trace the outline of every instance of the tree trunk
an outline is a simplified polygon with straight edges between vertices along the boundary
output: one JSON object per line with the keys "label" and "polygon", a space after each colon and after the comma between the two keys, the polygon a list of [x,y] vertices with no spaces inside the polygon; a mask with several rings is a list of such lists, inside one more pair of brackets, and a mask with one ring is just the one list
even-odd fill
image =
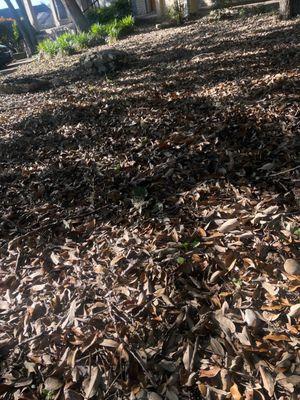
{"label": "tree trunk", "polygon": [[11,1],[12,0],[4,0],[12,15],[15,20],[23,38],[25,42],[27,50],[27,56],[31,56],[35,51],[35,47],[30,38],[30,36],[27,31],[23,23],[18,14]]}
{"label": "tree trunk", "polygon": [[280,0],[280,12],[281,16],[285,19],[288,19],[297,16],[299,13],[300,15],[300,0]]}
{"label": "tree trunk", "polygon": [[36,32],[29,19],[23,2],[22,0],[16,0],[16,2],[18,6],[20,11],[23,18],[23,24],[28,33],[28,34],[33,45],[36,46],[37,44],[36,36]]}
{"label": "tree trunk", "polygon": [[65,6],[68,10],[74,23],[76,27],[79,31],[86,31],[88,30],[90,26],[89,22],[86,17],[83,13],[78,4],[75,0],[64,0],[63,2]]}

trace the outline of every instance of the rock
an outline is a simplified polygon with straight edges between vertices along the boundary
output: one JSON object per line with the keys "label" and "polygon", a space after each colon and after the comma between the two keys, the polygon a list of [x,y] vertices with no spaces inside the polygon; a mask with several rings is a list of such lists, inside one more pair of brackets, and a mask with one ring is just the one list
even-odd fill
{"label": "rock", "polygon": [[88,60],[85,60],[84,64],[85,68],[90,69],[88,68],[92,67],[93,63],[91,59],[86,59]]}
{"label": "rock", "polygon": [[119,67],[123,65],[128,62],[128,55],[123,51],[118,50],[114,49],[110,49],[108,50],[104,50],[100,52],[96,52],[90,53],[82,58],[80,58],[79,64],[83,69],[89,73],[96,73],[103,74],[111,71],[115,71]]}
{"label": "rock", "polygon": [[98,66],[97,69],[97,70],[100,75],[105,74],[107,70],[106,69],[104,65],[100,65],[102,66]]}
{"label": "rock", "polygon": [[286,272],[291,275],[300,275],[300,264],[297,260],[293,259],[287,259],[284,264],[284,268],[285,272]]}

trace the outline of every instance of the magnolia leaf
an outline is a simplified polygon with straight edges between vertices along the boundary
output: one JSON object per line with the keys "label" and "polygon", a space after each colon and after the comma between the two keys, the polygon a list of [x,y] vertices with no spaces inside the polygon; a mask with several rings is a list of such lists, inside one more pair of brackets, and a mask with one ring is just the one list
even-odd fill
{"label": "magnolia leaf", "polygon": [[162,397],[161,396],[154,392],[148,392],[147,396],[147,400],[162,400]]}
{"label": "magnolia leaf", "polygon": [[237,218],[232,218],[234,219],[229,219],[225,222],[219,227],[218,226],[218,231],[222,233],[226,233],[230,232],[239,226],[239,222]]}
{"label": "magnolia leaf", "polygon": [[101,377],[100,371],[98,367],[97,366],[93,366],[91,369],[91,373],[90,376],[84,383],[85,399],[89,399],[95,395],[98,389]]}
{"label": "magnolia leaf", "polygon": [[50,391],[56,391],[62,387],[63,385],[63,383],[59,378],[55,377],[50,377],[46,379],[44,383],[45,389],[45,390]]}
{"label": "magnolia leaf", "polygon": [[110,339],[104,339],[98,344],[105,347],[109,347],[116,348],[119,346],[119,343],[114,340]]}
{"label": "magnolia leaf", "polygon": [[188,343],[185,351],[183,357],[183,363],[186,370],[189,371],[191,366],[190,364],[192,359],[193,353],[193,349],[192,345]]}
{"label": "magnolia leaf", "polygon": [[259,369],[262,379],[264,387],[268,393],[271,398],[272,398],[274,394],[274,390],[275,386],[274,381],[272,376],[266,369],[266,368],[261,365],[260,364]]}

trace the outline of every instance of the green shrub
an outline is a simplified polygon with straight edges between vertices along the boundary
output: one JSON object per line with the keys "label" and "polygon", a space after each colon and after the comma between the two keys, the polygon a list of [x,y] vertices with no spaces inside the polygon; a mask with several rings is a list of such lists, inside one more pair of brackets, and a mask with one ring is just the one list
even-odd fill
{"label": "green shrub", "polygon": [[123,34],[127,34],[131,33],[134,29],[135,21],[132,15],[127,15],[118,21],[118,23],[121,29],[121,33]]}
{"label": "green shrub", "polygon": [[90,30],[93,36],[94,35],[96,37],[103,37],[107,36],[107,29],[106,25],[101,24],[97,23],[96,23],[91,26]]}
{"label": "green shrub", "polygon": [[3,44],[7,45],[12,48],[18,51],[22,48],[21,40],[21,36],[18,28],[16,24],[15,20],[14,20],[10,18],[6,18],[0,17],[0,43]]}
{"label": "green shrub", "polygon": [[131,8],[129,0],[118,0],[109,6],[96,9],[89,10],[87,14],[88,17],[91,22],[96,23],[103,24],[112,23],[115,19],[119,20],[128,15],[131,14]]}
{"label": "green shrub", "polygon": [[64,55],[68,55],[76,53],[75,52],[75,42],[76,34],[72,33],[64,33],[56,39],[57,52],[59,52]]}
{"label": "green shrub", "polygon": [[92,47],[93,43],[93,35],[89,32],[90,33],[84,32],[82,32],[74,36],[74,47],[79,50],[81,50],[87,48]]}
{"label": "green shrub", "polygon": [[182,0],[175,0],[173,6],[169,8],[168,13],[169,18],[177,24],[179,25],[183,24],[184,20],[184,4]]}
{"label": "green shrub", "polygon": [[46,39],[39,43],[38,47],[38,51],[43,54],[46,54],[52,57],[58,54],[68,55],[76,53],[76,52],[105,42],[105,38],[108,37],[110,43],[114,42],[122,36],[131,32],[134,28],[135,20],[130,14],[120,19],[116,19],[105,25],[97,23],[92,25],[89,32],[85,32],[77,34],[71,33],[65,33],[60,36],[54,41]]}
{"label": "green shrub", "polygon": [[56,55],[58,53],[59,49],[59,48],[56,42],[51,40],[52,39],[45,39],[38,44],[38,49],[39,53],[44,54],[46,54],[52,57]]}
{"label": "green shrub", "polygon": [[112,43],[119,39],[120,37],[125,35],[133,31],[134,27],[134,18],[130,15],[127,16],[122,18],[123,19],[117,20],[117,19],[110,23],[105,25],[106,29],[106,32],[109,39],[109,42]]}
{"label": "green shrub", "polygon": [[106,31],[109,38],[109,42],[112,43],[116,41],[121,35],[122,29],[120,25],[117,20],[115,20],[109,24],[106,25]]}

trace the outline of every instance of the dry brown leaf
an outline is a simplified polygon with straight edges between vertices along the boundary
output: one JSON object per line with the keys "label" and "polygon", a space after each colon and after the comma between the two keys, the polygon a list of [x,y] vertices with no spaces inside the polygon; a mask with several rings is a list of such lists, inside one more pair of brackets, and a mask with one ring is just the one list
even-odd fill
{"label": "dry brown leaf", "polygon": [[275,388],[275,384],[272,376],[266,369],[264,366],[260,365],[259,368],[259,369],[262,379],[264,387],[268,393],[271,398],[273,397]]}
{"label": "dry brown leaf", "polygon": [[231,394],[233,399],[236,400],[241,400],[242,398],[242,396],[240,392],[236,383],[235,383],[231,386],[230,391]]}
{"label": "dry brown leaf", "polygon": [[162,400],[162,397],[156,393],[154,392],[148,392],[147,397],[148,400]]}
{"label": "dry brown leaf", "polygon": [[204,377],[208,378],[212,378],[218,375],[221,370],[221,368],[217,366],[213,366],[208,369],[200,369],[200,370],[199,374],[200,378],[204,378]]}
{"label": "dry brown leaf", "polygon": [[89,399],[93,397],[97,392],[99,385],[101,377],[100,369],[96,366],[92,366],[94,367],[91,367],[91,372],[89,378],[85,380],[84,384],[85,398],[85,399]]}
{"label": "dry brown leaf", "polygon": [[188,343],[186,347],[186,349],[183,355],[183,362],[184,366],[187,371],[190,371],[191,364],[193,353],[193,347],[192,345]]}
{"label": "dry brown leaf", "polygon": [[262,339],[267,340],[269,340],[277,342],[282,341],[289,341],[290,339],[287,335],[283,334],[277,334],[275,333],[271,334],[271,333],[267,335]]}
{"label": "dry brown leaf", "polygon": [[296,318],[300,317],[300,304],[296,304],[292,306],[291,305],[290,310],[288,314],[289,317]]}
{"label": "dry brown leaf", "polygon": [[231,218],[233,219],[229,219],[222,224],[218,229],[218,231],[222,233],[226,233],[231,232],[231,231],[236,229],[239,225],[239,222],[237,218]]}
{"label": "dry brown leaf", "polygon": [[119,343],[114,340],[110,339],[104,339],[98,344],[101,346],[107,347],[116,348],[119,346]]}
{"label": "dry brown leaf", "polygon": [[52,392],[59,390],[64,384],[61,379],[60,379],[56,377],[50,377],[46,379],[44,383],[45,390]]}

